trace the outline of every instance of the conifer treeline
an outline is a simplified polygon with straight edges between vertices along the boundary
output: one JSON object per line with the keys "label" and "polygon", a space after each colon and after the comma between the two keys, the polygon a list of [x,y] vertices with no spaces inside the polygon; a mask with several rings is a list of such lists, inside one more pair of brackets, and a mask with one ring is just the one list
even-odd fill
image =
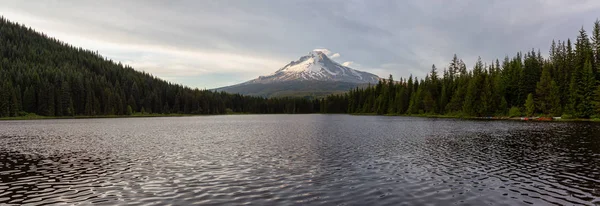
{"label": "conifer treeline", "polygon": [[204,90],[193,89],[161,80],[149,74],[136,71],[130,67],[104,58],[97,53],[75,47],[8,20],[0,16],[0,117],[17,116],[33,113],[46,116],[105,115],[123,115],[142,112],[148,113],[221,114],[229,112],[250,113],[366,113],[389,114],[441,114],[479,116],[563,115],[585,118],[593,117],[600,114],[600,26],[600,22],[596,21],[590,38],[582,27],[574,44],[570,41],[553,41],[548,58],[543,58],[539,50],[521,53],[485,65],[479,58],[471,71],[456,55],[440,75],[435,65],[424,79],[409,77],[395,82],[391,76],[375,85],[364,88],[356,88],[343,95],[331,95],[322,100],[312,100],[304,98],[271,98],[251,97]]}
{"label": "conifer treeline", "polygon": [[357,88],[346,94],[328,96],[322,103],[322,111],[328,113],[366,113],[389,114],[440,114],[478,116],[521,116],[546,115],[559,116],[563,115],[581,118],[588,118],[600,115],[600,88],[598,84],[600,77],[600,23],[597,19],[590,38],[582,27],[574,44],[570,40],[564,41],[552,42],[548,58],[543,58],[539,50],[522,53],[518,53],[512,58],[506,57],[501,61],[497,60],[486,65],[479,58],[471,71],[467,69],[465,63],[455,55],[448,66],[440,75],[434,64],[425,79],[418,79],[411,77],[394,81],[391,75],[388,80],[382,80],[378,84],[364,88]]}
{"label": "conifer treeline", "polygon": [[318,100],[314,101],[301,98],[282,98],[270,99],[229,94],[204,90],[193,89],[161,80],[149,74],[136,71],[130,67],[105,59],[97,53],[74,47],[1,17],[0,19],[0,117],[18,116],[30,113],[47,116],[102,115],[124,115],[138,112],[149,113],[221,114],[228,112],[259,113],[309,113],[319,110],[320,105]]}

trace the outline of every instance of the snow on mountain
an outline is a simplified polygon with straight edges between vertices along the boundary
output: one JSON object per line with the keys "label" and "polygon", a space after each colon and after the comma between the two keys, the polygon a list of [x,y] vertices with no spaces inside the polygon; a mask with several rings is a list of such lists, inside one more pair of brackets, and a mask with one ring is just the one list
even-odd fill
{"label": "snow on mountain", "polygon": [[342,65],[330,59],[322,51],[311,51],[308,55],[301,57],[299,60],[291,62],[282,68],[271,74],[266,76],[260,76],[259,78],[243,83],[244,84],[254,84],[259,83],[264,84],[291,81],[319,81],[344,82],[362,84],[370,83],[374,84],[379,81],[379,77],[373,74],[356,70]]}
{"label": "snow on mountain", "polygon": [[373,74],[352,69],[346,66],[341,65],[333,61],[324,53],[315,49],[307,55],[300,57],[300,59],[291,62],[275,72],[266,76],[261,76],[255,79],[239,84],[213,89],[216,91],[221,91],[246,95],[269,97],[280,97],[289,96],[304,97],[308,96],[317,97],[323,97],[330,94],[342,93],[357,87],[363,87],[368,84],[375,84],[379,81],[379,77]]}

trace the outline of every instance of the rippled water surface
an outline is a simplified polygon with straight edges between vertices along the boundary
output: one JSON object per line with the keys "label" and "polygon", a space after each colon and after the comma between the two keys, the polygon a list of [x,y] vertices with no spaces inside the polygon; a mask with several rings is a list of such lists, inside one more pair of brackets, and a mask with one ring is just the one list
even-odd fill
{"label": "rippled water surface", "polygon": [[255,205],[452,205],[553,205],[600,205],[600,123],[565,123],[493,121],[474,121],[401,117],[355,116],[339,115],[243,115],[193,117],[14,121],[0,121],[0,204],[71,204],[75,203],[113,205],[123,204],[226,205],[250,204]]}

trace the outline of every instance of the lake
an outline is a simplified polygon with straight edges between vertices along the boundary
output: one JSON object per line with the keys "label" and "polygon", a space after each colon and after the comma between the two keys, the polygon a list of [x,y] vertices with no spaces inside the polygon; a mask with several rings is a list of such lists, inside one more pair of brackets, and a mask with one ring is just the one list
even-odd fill
{"label": "lake", "polygon": [[547,122],[479,121],[406,117],[329,115],[258,115],[59,120],[0,121],[0,204],[90,204],[117,205],[121,204],[230,205],[248,204],[253,205],[437,205],[574,205],[600,205],[600,124],[587,122]]}

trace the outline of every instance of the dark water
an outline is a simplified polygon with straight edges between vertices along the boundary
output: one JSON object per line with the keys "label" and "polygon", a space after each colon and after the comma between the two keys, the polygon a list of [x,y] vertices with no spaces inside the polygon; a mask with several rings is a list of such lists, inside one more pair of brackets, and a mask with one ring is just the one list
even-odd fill
{"label": "dark water", "polygon": [[0,122],[0,204],[71,204],[75,203],[113,205],[123,204],[226,205],[248,204],[253,205],[448,205],[575,205],[600,205],[600,123],[543,123],[500,121],[474,121],[397,117],[380,117],[333,115],[248,115],[244,116],[221,116],[162,118],[7,121]]}

